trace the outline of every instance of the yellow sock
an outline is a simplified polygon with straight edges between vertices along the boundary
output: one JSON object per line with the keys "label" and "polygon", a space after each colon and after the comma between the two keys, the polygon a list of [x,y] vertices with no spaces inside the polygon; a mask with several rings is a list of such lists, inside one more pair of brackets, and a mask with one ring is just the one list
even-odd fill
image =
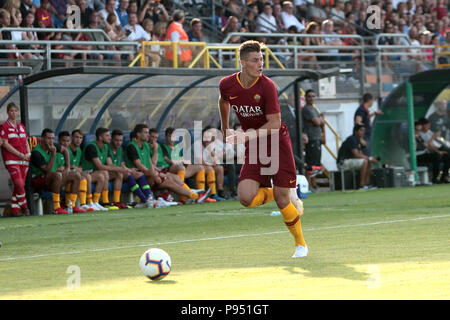
{"label": "yellow sock", "polygon": [[109,191],[107,190],[103,190],[101,194],[102,200],[102,202],[106,204],[109,203]]}
{"label": "yellow sock", "polygon": [[195,183],[196,189],[204,190],[205,188],[205,170],[203,169],[196,173],[195,178]]}
{"label": "yellow sock", "polygon": [[94,193],[93,196],[93,200],[92,198],[93,203],[98,203],[100,199],[101,194],[99,193]]}
{"label": "yellow sock", "polygon": [[72,201],[72,207],[74,207],[76,203],[77,198],[77,194],[76,194],[71,193],[67,195],[66,198],[67,199],[71,201]]}
{"label": "yellow sock", "polygon": [[212,170],[208,172],[206,176],[206,179],[208,187],[211,188],[211,194],[214,195],[216,194],[216,185],[215,176],[215,172],[216,171]]}
{"label": "yellow sock", "polygon": [[[70,194],[71,188],[71,182],[68,182],[65,187],[65,193],[66,195]],[[68,196],[66,196],[64,201],[67,208],[68,204],[69,199],[70,200]]]}
{"label": "yellow sock", "polygon": [[192,199],[197,200],[199,196],[198,195],[197,193],[192,192],[189,197]]}
{"label": "yellow sock", "polygon": [[87,204],[92,204],[93,202],[93,197],[92,193],[88,194],[87,195]]}
{"label": "yellow sock", "polygon": [[191,191],[191,189],[187,184],[183,184],[182,187],[187,190],[190,191]]}
{"label": "yellow sock", "polygon": [[60,209],[60,194],[58,193],[52,193],[52,198],[54,210],[58,209],[59,207]]}
{"label": "yellow sock", "polygon": [[185,170],[181,170],[177,172],[177,174],[180,178],[182,182],[183,181],[184,183],[185,177]]}
{"label": "yellow sock", "polygon": [[280,210],[282,214],[285,223],[287,227],[291,233],[294,237],[296,246],[299,245],[305,246],[307,244],[306,243],[303,236],[302,231],[299,213],[298,212],[294,205],[293,205],[291,201],[286,207]]}
{"label": "yellow sock", "polygon": [[80,181],[79,194],[80,204],[81,206],[86,204],[86,200],[87,194],[86,195],[87,189],[87,181],[88,180],[84,179]]}
{"label": "yellow sock", "polygon": [[115,203],[116,203],[120,202],[121,190],[114,190],[113,193],[113,198]]}
{"label": "yellow sock", "polygon": [[260,187],[262,188],[259,188],[257,193],[255,197],[253,198],[252,203],[247,208],[251,208],[265,204],[273,200],[274,200],[273,192],[273,188],[266,188]]}

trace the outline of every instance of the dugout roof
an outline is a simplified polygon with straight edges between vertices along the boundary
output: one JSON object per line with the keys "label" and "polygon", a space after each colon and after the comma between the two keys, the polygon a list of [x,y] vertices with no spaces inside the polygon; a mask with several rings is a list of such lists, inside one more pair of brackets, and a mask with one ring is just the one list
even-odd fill
{"label": "dugout roof", "polygon": [[[62,130],[72,130],[78,128],[87,133],[93,133],[100,126],[112,129],[130,130],[135,124],[144,122],[151,127],[156,127],[161,130],[168,126],[192,129],[194,120],[203,120],[203,126],[211,125],[216,126],[219,122],[219,115],[217,111],[218,85],[220,78],[237,71],[236,69],[184,69],[129,67],[76,67],[44,71],[24,78],[22,85],[12,89],[0,102],[0,108],[7,105],[9,101],[21,102],[21,116],[31,135],[39,135],[42,129],[47,127],[55,129],[56,133]],[[319,71],[309,70],[289,70],[271,69],[265,70],[264,74],[272,78],[278,87],[279,92],[283,92],[295,82],[306,80],[316,80],[339,74],[338,68]]]}

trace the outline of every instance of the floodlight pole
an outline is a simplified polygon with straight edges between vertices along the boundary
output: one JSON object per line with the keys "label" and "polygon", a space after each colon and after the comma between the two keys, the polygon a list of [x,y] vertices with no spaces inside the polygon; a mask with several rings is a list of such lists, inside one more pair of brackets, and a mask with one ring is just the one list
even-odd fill
{"label": "floodlight pole", "polygon": [[410,164],[411,168],[414,172],[414,177],[416,182],[420,181],[418,177],[417,162],[416,154],[415,139],[415,135],[414,114],[413,91],[411,82],[408,81],[406,84],[407,106],[408,116],[408,128],[410,156]]}

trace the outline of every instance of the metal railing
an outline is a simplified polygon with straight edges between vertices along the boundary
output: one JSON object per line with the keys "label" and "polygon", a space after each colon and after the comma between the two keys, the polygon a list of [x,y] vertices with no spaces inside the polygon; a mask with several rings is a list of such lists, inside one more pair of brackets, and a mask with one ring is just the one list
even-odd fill
{"label": "metal railing", "polygon": [[[13,53],[14,55],[24,53],[41,54],[45,59],[47,71],[52,68],[52,61],[58,60],[51,57],[53,53],[75,54],[83,53],[88,54],[127,54],[134,55],[138,52],[139,43],[134,41],[111,41],[103,29],[77,29],[37,28],[7,28],[0,28],[0,32],[7,31],[13,32],[14,31],[25,32],[48,33],[56,32],[63,33],[99,33],[103,35],[107,41],[81,41],[59,40],[22,40],[18,41],[10,40],[0,40],[0,47],[4,47],[8,45],[12,45],[14,49],[0,49],[0,53]],[[81,49],[69,48],[72,46],[87,46],[104,47],[104,49]],[[38,46],[38,48],[29,48],[25,49],[19,47],[28,45]],[[58,45],[63,45],[65,49],[54,49]],[[7,62],[18,62],[17,59]],[[22,62],[32,62],[24,59]]]}

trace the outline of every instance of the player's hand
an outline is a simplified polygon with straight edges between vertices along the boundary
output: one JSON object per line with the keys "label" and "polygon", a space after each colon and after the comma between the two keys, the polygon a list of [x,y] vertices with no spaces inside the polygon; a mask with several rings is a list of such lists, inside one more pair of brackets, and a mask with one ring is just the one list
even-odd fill
{"label": "player's hand", "polygon": [[57,153],[56,152],[56,147],[52,144],[50,145],[49,146],[49,151],[53,154]]}

